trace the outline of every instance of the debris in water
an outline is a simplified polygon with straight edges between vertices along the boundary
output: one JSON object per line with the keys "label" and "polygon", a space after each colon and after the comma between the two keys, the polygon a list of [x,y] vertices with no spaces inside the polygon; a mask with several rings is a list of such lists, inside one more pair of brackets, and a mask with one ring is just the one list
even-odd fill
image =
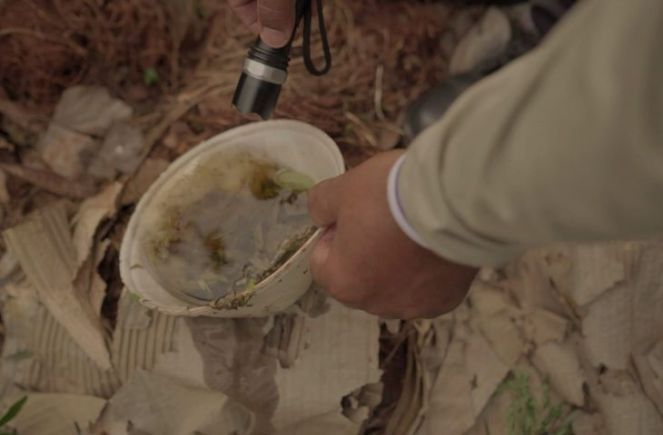
{"label": "debris in water", "polygon": [[224,153],[200,163],[186,179],[161,199],[161,211],[154,221],[155,231],[148,235],[146,240],[153,267],[163,286],[173,293],[197,303],[208,303],[217,309],[236,309],[248,304],[253,294],[253,287],[284,264],[315,231],[307,212],[305,191],[315,183],[308,176],[246,153],[230,154]]}

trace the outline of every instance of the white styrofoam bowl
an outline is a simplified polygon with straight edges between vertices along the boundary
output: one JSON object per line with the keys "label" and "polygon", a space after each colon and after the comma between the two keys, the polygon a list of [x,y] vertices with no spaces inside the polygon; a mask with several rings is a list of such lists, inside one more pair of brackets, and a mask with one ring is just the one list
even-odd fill
{"label": "white styrofoam bowl", "polygon": [[151,269],[143,241],[150,219],[145,219],[146,215],[157,213],[157,205],[170,189],[186,180],[186,175],[195,169],[197,165],[217,153],[243,151],[267,157],[278,165],[290,168],[313,178],[316,182],[342,174],[345,169],[341,153],[334,141],[322,131],[312,126],[301,122],[288,120],[276,120],[249,124],[229,130],[202,143],[173,162],[151,186],[139,202],[127,228],[120,251],[120,272],[124,284],[145,306],[172,315],[228,317],[261,317],[286,309],[305,293],[312,281],[309,271],[308,262],[312,248],[320,234],[320,229],[285,263],[271,275],[256,285],[254,294],[249,305],[232,310],[219,310],[206,305],[195,305],[174,295],[162,287],[154,277],[155,271]]}

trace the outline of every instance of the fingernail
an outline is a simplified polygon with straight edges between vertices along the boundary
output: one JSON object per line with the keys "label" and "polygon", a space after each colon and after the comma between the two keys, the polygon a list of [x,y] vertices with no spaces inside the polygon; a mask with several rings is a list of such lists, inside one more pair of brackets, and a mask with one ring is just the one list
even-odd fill
{"label": "fingernail", "polygon": [[283,47],[288,41],[288,35],[283,31],[267,27],[263,27],[260,35],[262,40],[267,44],[272,47],[277,48]]}

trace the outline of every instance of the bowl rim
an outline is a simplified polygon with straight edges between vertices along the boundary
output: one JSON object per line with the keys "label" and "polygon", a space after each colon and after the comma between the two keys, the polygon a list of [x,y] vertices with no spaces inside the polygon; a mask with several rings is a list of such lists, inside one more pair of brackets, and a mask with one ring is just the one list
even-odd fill
{"label": "bowl rim", "polygon": [[[177,173],[201,155],[207,153],[240,136],[262,130],[281,129],[297,129],[318,136],[321,140],[312,146],[324,146],[330,154],[330,163],[334,164],[337,175],[345,173],[345,165],[343,157],[338,146],[332,138],[319,128],[303,122],[294,120],[269,120],[250,123],[232,128],[214,136],[200,143],[176,159],[162,172],[141,197],[133,212],[121,243],[120,252],[120,273],[123,284],[132,292],[137,292],[141,302],[148,307],[157,309],[165,313],[194,315],[198,312],[205,312],[213,308],[206,304],[197,305],[178,298],[162,286],[158,282],[147,270],[144,271],[157,286],[179,300],[181,304],[171,304],[163,305],[145,297],[143,293],[130,287],[137,287],[134,277],[134,271],[130,261],[136,252],[136,234],[140,225],[140,219],[134,218],[143,214],[146,208],[152,205],[153,201],[166,183]],[[318,240],[323,230],[319,228],[281,265],[271,274],[255,285],[255,293],[262,292],[296,261],[299,256]]]}

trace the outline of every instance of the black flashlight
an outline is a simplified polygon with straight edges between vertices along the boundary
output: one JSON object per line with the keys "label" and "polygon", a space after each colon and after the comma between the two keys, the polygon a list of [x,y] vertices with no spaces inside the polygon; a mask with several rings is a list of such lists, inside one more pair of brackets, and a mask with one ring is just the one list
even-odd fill
{"label": "black flashlight", "polygon": [[300,21],[304,21],[303,32],[303,53],[304,61],[308,71],[314,75],[325,75],[331,67],[331,55],[327,38],[321,0],[316,0],[318,23],[324,55],[324,64],[321,69],[316,68],[311,59],[310,46],[311,24],[313,11],[312,0],[297,0],[296,5],[295,26],[289,42],[283,48],[272,48],[259,39],[254,44],[250,49],[244,63],[242,72],[233,97],[233,105],[243,114],[256,113],[263,119],[271,117],[277,103],[282,87],[286,80],[292,42],[296,34]]}

